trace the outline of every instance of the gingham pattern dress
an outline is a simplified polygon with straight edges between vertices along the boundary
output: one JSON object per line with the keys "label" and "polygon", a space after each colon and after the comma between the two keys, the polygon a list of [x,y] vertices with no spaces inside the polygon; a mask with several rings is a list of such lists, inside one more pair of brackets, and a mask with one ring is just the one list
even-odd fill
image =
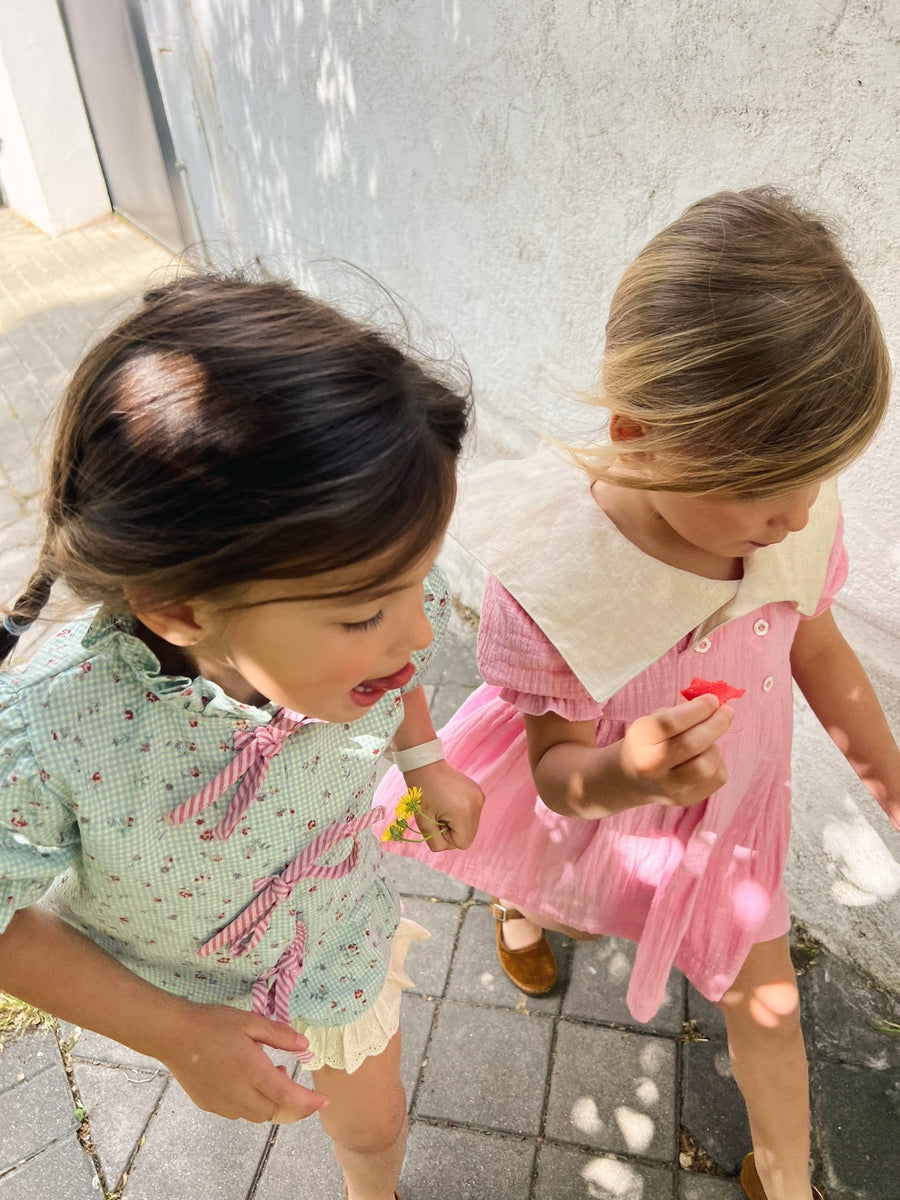
{"label": "gingham pattern dress", "polygon": [[[276,708],[241,705],[208,680],[160,675],[158,662],[125,619],[103,613],[72,625],[46,643],[24,670],[0,673],[0,932],[16,910],[46,897],[56,910],[139,976],[166,990],[200,1002],[221,1002],[318,1027],[352,1023],[374,1005],[385,983],[399,911],[396,898],[380,872],[381,848],[370,828],[376,767],[402,719],[402,693],[392,690],[353,724],[322,723]],[[414,656],[416,675],[403,691],[415,687],[443,634],[450,611],[445,578],[436,568],[425,581],[426,609],[436,636],[431,648]]]}

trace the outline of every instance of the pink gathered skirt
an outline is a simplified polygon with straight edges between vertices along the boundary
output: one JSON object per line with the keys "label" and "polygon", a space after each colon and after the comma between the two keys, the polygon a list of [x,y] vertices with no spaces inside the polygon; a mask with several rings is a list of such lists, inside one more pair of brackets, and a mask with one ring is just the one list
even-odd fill
{"label": "pink gathered skirt", "polygon": [[[560,924],[590,933],[623,936],[640,944],[627,998],[637,1020],[650,1020],[663,999],[670,966],[679,966],[703,994],[716,1001],[731,983],[753,943],[781,936],[789,927],[788,902],[780,879],[789,823],[789,788],[776,769],[771,778],[735,779],[713,799],[690,809],[649,805],[597,821],[562,816],[549,810],[537,796],[528,761],[524,723],[519,711],[500,697],[500,688],[485,684],[472,694],[441,732],[446,760],[481,784],[487,798],[473,845],[464,851],[431,852],[425,842],[383,843],[389,851],[413,857],[468,884]],[[769,824],[768,835],[774,855],[767,855],[771,869],[761,871],[750,866],[758,857],[751,849],[754,831],[774,797],[783,817]],[[398,770],[393,767],[378,786],[374,800],[390,813],[407,786]]]}

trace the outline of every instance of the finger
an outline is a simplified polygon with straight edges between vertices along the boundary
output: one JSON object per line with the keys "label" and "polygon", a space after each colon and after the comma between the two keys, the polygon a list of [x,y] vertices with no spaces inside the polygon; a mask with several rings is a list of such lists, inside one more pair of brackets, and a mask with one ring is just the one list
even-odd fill
{"label": "finger", "polygon": [[256,1016],[251,1016],[247,1031],[252,1040],[276,1049],[282,1049],[291,1052],[302,1051],[308,1049],[308,1040],[287,1024]]}
{"label": "finger", "polygon": [[452,832],[446,819],[436,814],[430,816],[422,811],[415,815],[416,825],[429,850],[435,852],[453,848]]}
{"label": "finger", "polygon": [[451,821],[445,818],[446,827],[443,831],[442,844],[435,848],[442,849],[467,849],[473,842],[478,829],[479,821],[479,813],[462,813]]}
{"label": "finger", "polygon": [[669,776],[675,795],[681,794],[677,802],[686,805],[698,803],[712,795],[727,783],[728,773],[724,760],[716,747],[712,748],[674,769]]}
{"label": "finger", "polygon": [[276,1120],[280,1123],[292,1123],[318,1112],[329,1104],[329,1099],[324,1095],[303,1087],[289,1079],[286,1075],[273,1070],[264,1080],[256,1079],[256,1090],[265,1096],[268,1103],[266,1120]]}
{"label": "finger", "polygon": [[659,710],[640,720],[647,741],[659,743],[668,741],[708,719],[720,707],[717,698],[710,694],[703,694],[690,701]]}
{"label": "finger", "polygon": [[729,728],[734,718],[734,710],[725,706],[716,707],[706,719],[669,738],[666,742],[656,744],[653,748],[656,752],[658,768],[665,770],[671,770],[694,759],[715,745],[718,740]]}

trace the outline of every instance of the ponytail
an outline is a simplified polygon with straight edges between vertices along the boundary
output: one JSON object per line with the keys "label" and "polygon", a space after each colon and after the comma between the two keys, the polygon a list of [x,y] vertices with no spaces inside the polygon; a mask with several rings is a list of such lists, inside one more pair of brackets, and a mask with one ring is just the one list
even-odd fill
{"label": "ponytail", "polygon": [[47,569],[42,560],[30,578],[24,590],[0,624],[0,664],[6,661],[12,653],[19,639],[39,617],[49,598],[54,580],[52,573]]}

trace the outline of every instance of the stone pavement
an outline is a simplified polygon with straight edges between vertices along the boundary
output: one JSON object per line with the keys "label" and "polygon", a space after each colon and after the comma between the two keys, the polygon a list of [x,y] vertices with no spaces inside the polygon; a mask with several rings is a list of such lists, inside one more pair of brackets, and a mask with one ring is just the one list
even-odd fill
{"label": "stone pavement", "polygon": [[[403,1002],[403,1070],[413,1126],[403,1178],[404,1200],[579,1200],[734,1200],[740,1194],[732,1179],[749,1142],[718,1013],[677,976],[671,978],[665,1005],[651,1025],[636,1027],[623,1004],[632,948],[616,940],[577,944],[555,937],[561,981],[550,997],[526,1002],[496,967],[487,897],[418,864],[391,858],[388,864],[410,915],[432,930],[432,940],[411,950],[409,968],[416,984]],[[324,1136],[314,1121],[279,1128],[230,1122],[199,1112],[160,1065],[93,1034],[64,1025],[10,1042],[0,1055],[0,1200],[92,1200],[103,1196],[137,1200],[338,1200],[342,1188]],[[0,209],[0,381],[6,398],[0,421],[0,597],[12,597],[34,555],[37,458],[47,414],[66,372],[98,325],[164,261],[163,252],[114,219],[52,242]],[[795,950],[811,1059],[817,1178],[830,1200],[897,1200],[900,1195],[900,1005],[797,931]],[[477,683],[473,630],[457,615],[430,676],[436,718],[444,721]]]}

